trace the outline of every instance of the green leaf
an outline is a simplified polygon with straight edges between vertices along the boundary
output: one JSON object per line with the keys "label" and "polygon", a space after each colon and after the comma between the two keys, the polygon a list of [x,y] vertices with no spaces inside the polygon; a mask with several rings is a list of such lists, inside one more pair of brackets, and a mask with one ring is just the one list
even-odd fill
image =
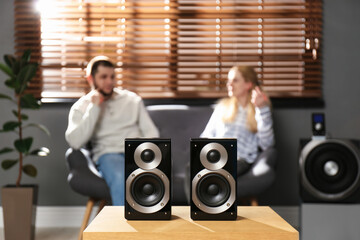
{"label": "green leaf", "polygon": [[13,101],[13,100],[10,96],[3,94],[0,93],[0,99],[7,99]]}
{"label": "green leaf", "polygon": [[27,87],[28,82],[35,76],[37,68],[37,64],[29,64],[23,67],[22,67],[18,75],[17,76],[16,81],[20,86],[21,87],[17,89],[17,93],[22,93]]}
{"label": "green leaf", "polygon": [[13,88],[18,88],[19,86],[15,80],[15,78],[11,79],[9,79],[5,81],[5,85],[10,88],[15,89]]}
{"label": "green leaf", "polygon": [[0,154],[6,154],[4,153],[12,152],[14,149],[8,147],[4,147],[4,148],[0,150]]}
{"label": "green leaf", "polygon": [[41,130],[49,136],[50,136],[50,132],[49,131],[44,125],[40,124],[30,123],[32,124],[25,125],[24,128],[31,127],[36,127]]}
{"label": "green leaf", "polygon": [[[28,120],[28,116],[24,114],[21,114],[21,119],[24,120]],[[12,111],[12,112],[17,119],[18,117],[18,112],[15,110]]]}
{"label": "green leaf", "polygon": [[6,74],[11,77],[14,77],[14,75],[12,71],[12,69],[5,65],[1,63],[0,62],[0,67],[1,71],[2,71]]}
{"label": "green leaf", "polygon": [[6,63],[8,67],[12,68],[15,62],[16,62],[16,58],[14,56],[8,54],[4,55],[5,64]]}
{"label": "green leaf", "polygon": [[3,160],[1,165],[4,170],[10,169],[11,167],[15,165],[18,161],[19,160]]}
{"label": "green leaf", "polygon": [[27,62],[31,61],[30,60],[31,54],[31,49],[26,49],[28,50],[25,50],[22,56],[22,59]]}
{"label": "green leaf", "polygon": [[20,152],[25,153],[25,154],[28,153],[31,147],[33,140],[33,138],[31,137],[27,138],[21,140],[19,139],[14,142],[14,145],[16,149]]}
{"label": "green leaf", "polygon": [[18,74],[20,70],[20,66],[21,64],[19,60],[16,60],[13,65],[12,67],[12,71],[14,75],[17,75]]}
{"label": "green leaf", "polygon": [[3,124],[3,131],[13,131],[18,127],[20,126],[20,123],[16,121],[9,121]]}
{"label": "green leaf", "polygon": [[23,108],[38,109],[40,108],[40,101],[36,99],[35,98],[32,94],[25,94],[25,95],[21,97],[21,105]]}
{"label": "green leaf", "polygon": [[22,171],[23,169],[23,172],[29,176],[34,177],[38,176],[37,175],[37,170],[33,165],[29,164],[25,165],[24,164]]}
{"label": "green leaf", "polygon": [[41,147],[41,148],[31,151],[29,155],[42,156],[40,157],[44,156],[48,156],[50,154],[50,150],[49,149],[45,147]]}

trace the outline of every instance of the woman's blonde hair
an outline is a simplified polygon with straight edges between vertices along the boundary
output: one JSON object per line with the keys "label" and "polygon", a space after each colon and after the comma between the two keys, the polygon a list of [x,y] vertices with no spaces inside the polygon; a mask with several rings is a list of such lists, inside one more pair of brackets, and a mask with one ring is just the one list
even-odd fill
{"label": "woman's blonde hair", "polygon": [[[260,87],[256,72],[252,67],[248,66],[233,66],[229,71],[229,76],[234,71],[235,71],[243,76],[245,82],[249,82],[253,83],[248,95],[247,114],[247,127],[251,132],[256,133],[257,131],[257,123],[255,119],[255,106],[251,102],[251,92],[256,86]],[[233,96],[220,100],[220,104],[224,106],[225,110],[222,119],[225,123],[233,122],[238,112],[239,106],[238,99]],[[237,74],[232,74],[235,75]]]}

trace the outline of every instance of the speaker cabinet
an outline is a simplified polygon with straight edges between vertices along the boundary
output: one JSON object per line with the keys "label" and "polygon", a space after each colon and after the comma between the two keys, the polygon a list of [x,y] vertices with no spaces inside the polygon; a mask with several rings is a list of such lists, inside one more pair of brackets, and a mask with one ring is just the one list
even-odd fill
{"label": "speaker cabinet", "polygon": [[303,139],[299,141],[301,150],[299,161],[300,185],[300,193],[302,201],[306,203],[319,203],[323,202],[334,203],[356,203],[360,202],[360,140],[354,140],[338,139],[308,140]]}
{"label": "speaker cabinet", "polygon": [[350,240],[358,240],[360,235],[359,221],[360,211],[360,204],[338,203],[303,203],[300,208],[301,224],[300,234],[301,240]]}
{"label": "speaker cabinet", "polygon": [[171,143],[170,139],[125,139],[125,213],[125,218],[129,220],[166,220],[171,218]]}
{"label": "speaker cabinet", "polygon": [[236,192],[237,166],[237,144],[236,139],[191,139],[190,147],[191,151],[190,172],[190,176],[191,218],[194,220],[235,220],[237,217]]}

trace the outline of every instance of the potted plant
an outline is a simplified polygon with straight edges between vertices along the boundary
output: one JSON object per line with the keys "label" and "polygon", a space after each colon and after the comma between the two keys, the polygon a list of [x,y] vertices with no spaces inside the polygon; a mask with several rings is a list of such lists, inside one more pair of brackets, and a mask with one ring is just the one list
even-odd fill
{"label": "potted plant", "polygon": [[26,129],[36,127],[48,134],[48,130],[42,125],[28,122],[29,118],[23,110],[36,109],[40,109],[40,102],[35,98],[33,94],[26,92],[29,83],[36,74],[38,64],[30,62],[31,50],[26,50],[21,57],[16,58],[14,55],[4,55],[5,64],[0,63],[0,69],[9,77],[4,83],[13,93],[13,97],[6,94],[0,93],[0,100],[5,100],[15,105],[12,111],[14,118],[4,123],[0,123],[0,133],[4,134],[11,133],[15,133],[16,139],[12,144],[4,139],[1,140],[0,147],[1,166],[5,171],[17,166],[16,175],[17,178],[15,184],[10,184],[2,187],[1,195],[4,220],[4,225],[5,239],[34,239],[36,209],[38,185],[31,185],[21,184],[23,173],[32,177],[36,177],[37,173],[36,167],[27,161],[30,156],[48,156],[49,150],[44,147],[32,149],[33,137],[25,135]]}

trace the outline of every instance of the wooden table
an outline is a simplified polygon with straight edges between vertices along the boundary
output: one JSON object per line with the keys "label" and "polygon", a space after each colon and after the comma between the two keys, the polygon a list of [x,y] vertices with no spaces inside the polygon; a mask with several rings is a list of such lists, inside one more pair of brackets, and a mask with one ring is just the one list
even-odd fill
{"label": "wooden table", "polygon": [[118,239],[125,240],[129,239],[134,240],[156,239],[157,240],[174,240],[178,239],[187,240],[210,240],[215,239],[258,240],[268,240],[272,239],[277,240],[299,240],[299,233],[290,225],[269,207],[238,207],[238,217],[236,221],[195,221],[191,220],[189,207],[181,207],[183,206],[172,207],[172,219],[168,221],[129,221],[124,218],[124,207],[106,206],[94,219],[85,230],[83,233],[83,240],[105,240]]}

